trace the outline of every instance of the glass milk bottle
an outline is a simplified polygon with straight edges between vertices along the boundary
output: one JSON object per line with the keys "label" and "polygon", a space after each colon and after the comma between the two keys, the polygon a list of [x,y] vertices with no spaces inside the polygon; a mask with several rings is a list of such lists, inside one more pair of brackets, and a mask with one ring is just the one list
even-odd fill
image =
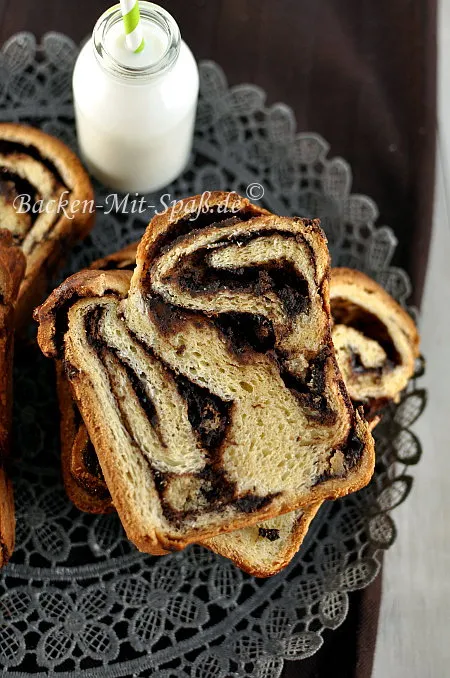
{"label": "glass milk bottle", "polygon": [[191,149],[199,84],[197,65],[191,51],[181,38],[177,24],[168,12],[153,3],[140,1],[139,5],[145,46],[139,53],[132,52],[126,46],[120,5],[116,5],[105,12],[97,22],[92,37],[82,48],[74,68],[73,89],[78,142],[83,159],[90,172],[107,186],[118,191],[146,193],[157,190],[174,180],[183,170],[188,160]]}

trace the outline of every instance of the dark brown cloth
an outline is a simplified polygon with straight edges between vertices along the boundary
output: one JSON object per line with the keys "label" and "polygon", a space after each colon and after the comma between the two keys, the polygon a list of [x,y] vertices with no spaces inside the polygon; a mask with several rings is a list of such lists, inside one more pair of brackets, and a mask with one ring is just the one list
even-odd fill
{"label": "dark brown cloth", "polygon": [[[299,131],[319,131],[331,145],[331,155],[342,155],[353,169],[353,192],[370,195],[380,208],[380,224],[387,224],[394,229],[399,240],[395,263],[410,272],[414,285],[414,302],[420,302],[426,268],[433,207],[436,113],[436,0],[259,0],[160,0],[178,21],[184,37],[198,58],[211,58],[222,66],[231,84],[249,82],[260,85],[267,93],[269,102],[282,101],[294,108]],[[312,659],[287,665],[284,675],[290,678],[367,678],[371,675],[381,589],[381,576],[364,591],[352,594],[349,616],[340,629],[327,633],[323,648]],[[62,31],[78,41],[90,32],[96,19],[113,2],[94,0],[0,0],[0,38],[2,42],[15,32],[26,29],[40,35],[49,30]]]}
{"label": "dark brown cloth", "polygon": [[299,662],[290,662],[286,664],[282,678],[369,678],[372,674],[382,588],[382,576],[381,571],[374,582],[367,588],[350,594],[349,612],[345,621],[337,630],[324,632],[324,643],[319,651],[310,658]]}

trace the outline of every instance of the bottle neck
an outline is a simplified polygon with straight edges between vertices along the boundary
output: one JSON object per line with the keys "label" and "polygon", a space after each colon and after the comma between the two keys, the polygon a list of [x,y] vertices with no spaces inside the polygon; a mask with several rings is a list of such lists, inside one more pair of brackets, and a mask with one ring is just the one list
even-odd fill
{"label": "bottle neck", "polygon": [[[143,30],[158,37],[158,49],[150,43],[138,56],[126,51],[124,33],[122,29],[123,23],[120,5],[116,5],[107,10],[99,19],[94,27],[92,44],[95,56],[102,69],[115,78],[132,83],[141,84],[159,77],[172,68],[179,57],[181,38],[177,23],[167,11],[155,4],[144,0],[140,0],[139,5]],[[114,48],[121,39],[122,50]],[[131,65],[130,61],[136,62]]]}

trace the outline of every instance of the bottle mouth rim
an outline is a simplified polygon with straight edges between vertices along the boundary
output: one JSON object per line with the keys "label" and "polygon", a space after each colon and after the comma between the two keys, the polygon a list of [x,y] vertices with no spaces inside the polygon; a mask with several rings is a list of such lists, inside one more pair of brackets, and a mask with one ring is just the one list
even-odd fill
{"label": "bottle mouth rim", "polygon": [[139,0],[139,7],[142,21],[150,21],[162,29],[167,38],[166,48],[158,60],[147,66],[130,66],[124,64],[111,54],[107,47],[106,37],[108,32],[113,26],[122,21],[122,16],[120,4],[116,4],[104,12],[99,18],[94,27],[93,34],[93,47],[95,56],[100,65],[117,78],[133,81],[153,78],[167,71],[173,66],[179,55],[181,38],[179,28],[173,17],[163,8],[146,0]]}

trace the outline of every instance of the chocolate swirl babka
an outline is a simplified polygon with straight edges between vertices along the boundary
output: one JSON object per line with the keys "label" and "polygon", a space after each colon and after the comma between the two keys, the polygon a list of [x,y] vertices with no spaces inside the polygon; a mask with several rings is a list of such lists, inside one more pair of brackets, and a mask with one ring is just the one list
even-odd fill
{"label": "chocolate swirl babka", "polygon": [[[275,574],[285,567],[298,550],[315,515],[320,504],[297,510],[252,526],[219,535],[203,542],[204,546],[233,561],[242,569],[254,576],[265,577]],[[72,396],[71,389],[58,360],[56,364],[59,403],[61,415],[61,458],[63,479],[67,495],[79,510],[94,514],[104,514],[113,511],[114,507],[96,453]],[[97,270],[133,270],[136,263],[137,242],[90,264],[90,268]]]}
{"label": "chocolate swirl babka", "polygon": [[93,191],[88,177],[77,157],[59,140],[31,127],[10,123],[2,123],[0,127],[0,214],[2,225],[12,233],[14,243],[22,248],[27,260],[26,274],[20,289],[16,315],[16,324],[21,327],[30,319],[33,308],[42,298],[46,290],[49,277],[63,261],[69,247],[88,233],[93,224],[94,216]]}
{"label": "chocolate swirl babka", "polygon": [[137,263],[128,295],[127,271],[86,271],[71,277],[37,310],[40,346],[46,355],[61,360],[97,454],[115,506],[130,538],[141,549],[155,554],[174,549],[305,506],[354,491],[369,482],[374,462],[373,441],[367,423],[353,409],[336,363],[330,335],[329,260],[325,239],[316,221],[271,216],[235,194],[212,193],[204,210],[204,196],[189,199],[152,220],[138,248]]}
{"label": "chocolate swirl babka", "polygon": [[333,341],[339,366],[351,398],[354,403],[363,405],[367,417],[371,420],[389,401],[397,401],[401,392],[414,372],[415,361],[419,353],[419,337],[416,326],[410,316],[384,289],[373,280],[359,271],[343,268],[332,269],[330,293],[332,314],[334,325],[332,332]]}
{"label": "chocolate swirl babka", "polygon": [[[205,541],[204,545],[236,562],[241,568],[256,576],[270,576],[286,566],[300,546],[319,505],[291,512],[259,524],[217,536]],[[68,495],[80,510],[95,513],[103,513],[113,510],[111,499],[93,445],[81,420],[77,429],[73,422],[81,419],[73,414],[76,409],[67,383],[59,370],[60,378],[65,380],[60,387],[68,397],[60,397],[62,432],[62,461],[65,484]],[[123,269],[133,270],[135,266],[137,243],[93,263],[90,268],[106,270]],[[364,289],[368,276],[342,269],[332,269],[330,295],[332,299],[334,284],[343,295],[342,276],[350,277]],[[402,309],[395,308],[397,320],[411,339],[411,354],[407,359],[408,365],[412,365],[411,355],[417,352],[417,331],[411,328],[411,320]],[[381,346],[365,335],[360,342],[360,360],[366,365],[370,364],[373,354],[385,354]],[[379,400],[373,402],[364,392],[364,381],[359,386],[357,397],[370,410],[374,410]],[[393,299],[383,291],[384,315],[396,305]],[[346,326],[337,324],[333,331],[333,336],[341,337],[345,335]],[[379,387],[382,387],[383,374],[379,373]],[[397,381],[400,390],[404,385],[404,379]],[[379,297],[380,293],[372,284],[373,293]],[[372,417],[371,426],[377,423],[378,418]],[[339,356],[345,356],[341,344]],[[344,300],[341,295],[341,307]]]}
{"label": "chocolate swirl babka", "polygon": [[14,315],[18,292],[25,270],[25,258],[21,250],[13,245],[11,234],[5,230],[0,230],[0,567],[6,564],[13,550],[14,545],[15,525],[14,502],[12,484],[7,473],[8,459],[10,455],[10,440],[12,409],[12,377],[14,333]]}
{"label": "chocolate swirl babka", "polygon": [[[221,555],[230,559],[242,569],[256,577],[267,577],[278,572],[286,566],[298,550],[315,515],[320,504],[297,510],[252,526],[219,535],[203,542],[203,545]],[[96,453],[72,396],[71,390],[61,365],[58,361],[56,365],[57,373],[58,395],[61,417],[61,458],[63,479],[67,495],[79,510],[93,514],[104,514],[113,511],[114,507]],[[137,242],[90,264],[90,268],[97,270],[133,270],[136,263]]]}

